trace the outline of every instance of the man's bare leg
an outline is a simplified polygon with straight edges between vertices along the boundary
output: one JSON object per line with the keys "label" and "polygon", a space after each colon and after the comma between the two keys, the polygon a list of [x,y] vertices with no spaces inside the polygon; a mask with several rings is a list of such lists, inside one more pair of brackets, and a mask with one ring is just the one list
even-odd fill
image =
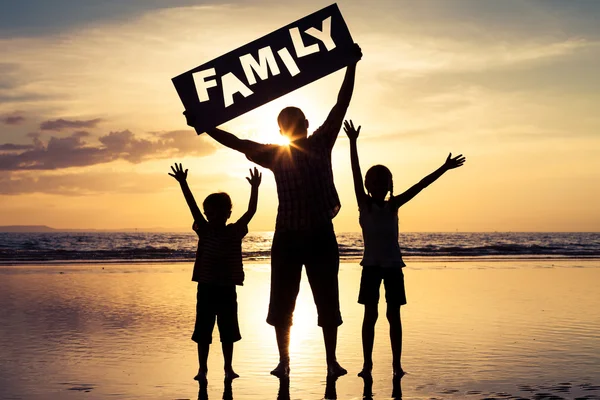
{"label": "man's bare leg", "polygon": [[347,374],[347,371],[338,364],[336,357],[337,337],[337,333],[338,329],[336,325],[332,327],[323,327],[323,332],[326,354],[327,367],[327,371],[328,377],[332,378],[336,378],[343,375]]}
{"label": "man's bare leg", "polygon": [[285,378],[289,377],[290,372],[290,368],[289,366],[290,362],[289,349],[291,325],[284,325],[282,326],[275,326],[276,337],[280,358],[278,366],[273,370],[272,369],[271,374],[279,378]]}

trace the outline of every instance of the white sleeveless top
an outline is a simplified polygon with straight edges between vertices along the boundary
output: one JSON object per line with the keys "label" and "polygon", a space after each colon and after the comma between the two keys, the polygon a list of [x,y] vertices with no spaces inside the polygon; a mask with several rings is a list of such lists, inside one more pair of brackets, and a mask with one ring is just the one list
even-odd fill
{"label": "white sleeveless top", "polygon": [[362,229],[364,244],[364,253],[361,265],[365,267],[374,266],[380,266],[386,268],[400,268],[405,267],[398,242],[398,215],[397,210],[393,210],[387,200],[382,207],[373,202],[370,206],[366,205],[359,209],[359,221]]}

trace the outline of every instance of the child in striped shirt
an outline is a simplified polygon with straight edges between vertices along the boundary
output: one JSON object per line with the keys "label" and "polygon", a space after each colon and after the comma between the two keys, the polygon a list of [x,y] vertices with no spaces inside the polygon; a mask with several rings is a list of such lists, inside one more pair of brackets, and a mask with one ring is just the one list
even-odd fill
{"label": "child in striped shirt", "polygon": [[247,179],[251,186],[251,194],[247,212],[236,223],[226,224],[231,214],[232,205],[230,197],[225,193],[213,193],[206,198],[203,203],[205,218],[198,207],[187,183],[187,168],[184,172],[181,164],[175,164],[170,175],[179,182],[187,203],[194,218],[194,228],[199,238],[198,247],[192,280],[198,282],[195,329],[191,339],[198,344],[199,371],[194,379],[199,381],[201,385],[207,385],[207,361],[215,320],[218,326],[224,358],[225,380],[232,380],[240,376],[232,369],[233,343],[241,339],[237,314],[237,302],[236,285],[243,285],[244,277],[241,246],[243,237],[248,233],[248,224],[256,212],[258,199],[258,189],[263,175],[254,168]]}

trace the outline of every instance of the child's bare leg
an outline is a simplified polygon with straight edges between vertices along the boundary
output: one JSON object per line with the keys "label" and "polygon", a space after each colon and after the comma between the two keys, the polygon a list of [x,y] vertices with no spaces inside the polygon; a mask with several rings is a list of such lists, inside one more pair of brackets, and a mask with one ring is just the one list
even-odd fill
{"label": "child's bare leg", "polygon": [[402,344],[402,329],[400,311],[400,305],[390,305],[388,304],[386,316],[390,325],[390,338],[392,350],[394,376],[402,377],[405,373],[402,368],[401,364]]}
{"label": "child's bare leg", "polygon": [[363,354],[364,362],[362,371],[357,375],[364,378],[370,376],[373,366],[372,355],[374,340],[375,325],[378,318],[378,304],[372,304],[370,305],[365,305],[365,310],[362,328],[362,334]]}
{"label": "child's bare leg", "polygon": [[200,384],[207,384],[207,370],[208,372],[207,363],[208,358],[210,343],[198,343],[197,348],[198,352],[199,368],[198,374],[193,378],[201,383]]}
{"label": "child's bare leg", "polygon": [[233,349],[233,342],[227,342],[229,343],[222,342],[222,349],[224,358],[224,362],[225,380],[232,380],[239,377],[239,375],[233,371],[232,365]]}

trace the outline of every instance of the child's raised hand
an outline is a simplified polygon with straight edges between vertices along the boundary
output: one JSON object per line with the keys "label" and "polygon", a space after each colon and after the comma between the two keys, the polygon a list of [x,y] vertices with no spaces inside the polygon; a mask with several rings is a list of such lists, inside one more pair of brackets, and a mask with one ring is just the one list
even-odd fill
{"label": "child's raised hand", "polygon": [[262,177],[262,173],[259,172],[255,166],[254,168],[249,170],[250,172],[250,177],[246,178],[253,188],[258,188],[261,182]]}
{"label": "child's raised hand", "polygon": [[356,129],[353,124],[352,120],[348,121],[349,120],[345,120],[344,123],[344,130],[350,140],[357,140],[358,137],[360,132],[361,126],[360,126]]}
{"label": "child's raised hand", "polygon": [[169,173],[167,174],[173,177],[177,180],[177,181],[181,183],[186,181],[188,169],[183,170],[181,162],[179,165],[175,162],[174,166],[175,167],[171,166],[173,173]]}
{"label": "child's raised hand", "polygon": [[457,168],[461,166],[465,163],[466,159],[462,154],[459,155],[453,158],[452,157],[452,153],[449,153],[449,154],[444,164],[445,169],[452,169]]}

